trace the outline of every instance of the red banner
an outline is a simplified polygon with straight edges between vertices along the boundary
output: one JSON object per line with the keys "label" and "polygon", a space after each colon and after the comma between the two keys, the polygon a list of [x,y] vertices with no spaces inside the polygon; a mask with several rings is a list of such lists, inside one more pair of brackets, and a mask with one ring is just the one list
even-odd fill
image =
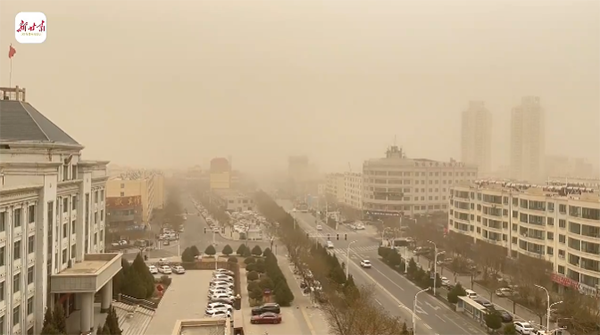
{"label": "red banner", "polygon": [[130,196],[128,197],[107,197],[106,200],[106,206],[109,208],[122,208],[136,206],[140,206],[142,202],[141,200],[141,196]]}

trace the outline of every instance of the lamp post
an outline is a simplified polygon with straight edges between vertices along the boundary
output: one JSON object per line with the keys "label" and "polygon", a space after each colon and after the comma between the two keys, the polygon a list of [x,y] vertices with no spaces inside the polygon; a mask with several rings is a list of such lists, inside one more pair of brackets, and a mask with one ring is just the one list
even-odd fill
{"label": "lamp post", "polygon": [[436,243],[430,240],[426,241],[431,244],[433,244],[434,248],[434,262],[433,287],[433,291],[434,297],[436,294],[436,290],[437,282],[436,284],[437,276],[437,255],[438,257],[437,247]]}
{"label": "lamp post", "polygon": [[550,302],[550,298],[549,291],[544,287],[540,285],[536,284],[535,286],[540,289],[544,290],[546,294],[547,298],[547,305],[546,326],[546,330],[548,330],[550,329],[549,324],[550,326],[550,321],[551,307],[557,304],[562,303],[562,301],[557,302],[552,304]]}
{"label": "lamp post", "polygon": [[346,279],[350,278],[349,277],[349,260],[350,248],[353,243],[358,242],[355,240],[349,243],[347,247],[346,260]]}
{"label": "lamp post", "polygon": [[413,335],[416,335],[416,315],[417,301],[418,295],[422,293],[430,290],[432,288],[427,288],[417,292],[414,297],[413,304],[412,317],[412,321]]}

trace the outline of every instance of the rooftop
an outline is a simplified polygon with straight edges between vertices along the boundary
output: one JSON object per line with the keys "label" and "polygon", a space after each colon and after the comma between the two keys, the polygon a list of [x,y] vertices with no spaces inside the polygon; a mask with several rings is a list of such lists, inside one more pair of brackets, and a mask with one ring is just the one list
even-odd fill
{"label": "rooftop", "polygon": [[114,258],[115,254],[86,254],[83,261],[72,264],[72,266],[54,275],[58,277],[67,276],[75,276],[96,275],[101,273],[105,266],[109,265]]}
{"label": "rooftop", "polygon": [[453,158],[448,162],[437,161],[423,158],[408,158],[403,149],[395,145],[390,147],[389,147],[384,158],[379,158],[369,159],[364,162],[363,166],[402,166],[425,167],[441,168],[444,167],[471,168],[476,169],[476,166],[467,165],[464,163],[455,161]]}
{"label": "rooftop", "polygon": [[0,102],[0,142],[4,143],[19,142],[42,143],[51,143],[71,145],[81,147],[81,145],[37,110],[32,105],[25,101],[25,89],[17,87],[15,88],[0,88],[2,99]]}

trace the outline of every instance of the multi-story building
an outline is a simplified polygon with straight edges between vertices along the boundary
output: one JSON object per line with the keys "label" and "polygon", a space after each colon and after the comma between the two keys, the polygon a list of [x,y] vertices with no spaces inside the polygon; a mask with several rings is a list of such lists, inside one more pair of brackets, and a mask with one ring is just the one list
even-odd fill
{"label": "multi-story building", "polygon": [[230,162],[225,158],[213,158],[210,163],[210,173],[209,182],[211,190],[224,189],[231,189],[231,181],[232,177],[231,168]]}
{"label": "multi-story building", "polygon": [[[0,334],[40,334],[46,308],[53,308],[57,304],[62,304],[67,315],[80,319],[80,331],[86,333],[97,324],[94,320],[94,296],[97,291],[102,291],[102,310],[106,312],[112,301],[112,278],[121,268],[121,254],[104,254],[105,218],[105,186],[107,178],[106,161],[83,160],[82,155],[83,146],[53,123],[25,100],[25,89],[15,88],[1,88],[0,112]],[[77,309],[81,312],[72,315]]]}
{"label": "multi-story building", "polygon": [[513,109],[511,117],[511,126],[510,137],[511,141],[510,156],[510,160],[511,178],[532,183],[544,181],[545,175],[545,171],[544,167],[545,159],[545,123],[544,112],[541,106],[539,97],[528,96],[522,98],[521,105]]}
{"label": "multi-story building", "polygon": [[363,177],[361,173],[347,172],[344,175],[344,204],[349,207],[358,210],[362,210],[362,199]]}
{"label": "multi-story building", "polygon": [[484,102],[480,101],[471,101],[467,110],[463,111],[462,116],[461,141],[461,161],[467,164],[478,166],[478,172],[480,176],[487,176],[491,171],[491,156],[492,147],[491,143],[492,135],[492,115],[490,111],[485,108]]}
{"label": "multi-story building", "polygon": [[475,240],[480,240],[506,247],[507,256],[516,257],[520,254],[543,259],[553,264],[553,281],[560,285],[578,288],[581,292],[600,297],[600,228],[600,198],[597,190],[579,185],[554,185],[540,186],[489,181],[455,186],[451,188],[449,227],[450,231],[470,236]]}
{"label": "multi-story building", "polygon": [[326,195],[329,199],[334,201],[337,203],[344,203],[345,197],[345,177],[343,173],[332,173],[326,175]]}
{"label": "multi-story building", "polygon": [[223,210],[231,212],[238,211],[236,212],[245,211],[251,211],[255,210],[255,204],[253,198],[241,192],[234,190],[214,190],[212,193],[211,202]]}
{"label": "multi-story building", "polygon": [[385,158],[366,160],[363,165],[363,207],[364,215],[369,217],[423,214],[436,211],[446,211],[447,207],[450,187],[460,182],[474,181],[477,177],[477,167],[453,161],[443,162],[426,159],[411,159],[406,157],[402,150],[395,146],[388,148]]}
{"label": "multi-story building", "polygon": [[580,178],[598,178],[599,176],[594,174],[594,165],[582,158],[576,158],[565,156],[548,155],[545,159],[546,173],[547,177],[560,177],[567,178],[571,177]]}

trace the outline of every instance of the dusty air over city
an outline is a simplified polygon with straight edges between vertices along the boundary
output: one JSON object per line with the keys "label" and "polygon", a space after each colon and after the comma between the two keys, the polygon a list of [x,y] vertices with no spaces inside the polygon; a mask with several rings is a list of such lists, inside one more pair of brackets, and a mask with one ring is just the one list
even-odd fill
{"label": "dusty air over city", "polygon": [[1,0],[0,9],[0,105],[0,334],[71,335],[484,335],[600,335],[600,3],[596,0],[349,0],[59,1]]}

